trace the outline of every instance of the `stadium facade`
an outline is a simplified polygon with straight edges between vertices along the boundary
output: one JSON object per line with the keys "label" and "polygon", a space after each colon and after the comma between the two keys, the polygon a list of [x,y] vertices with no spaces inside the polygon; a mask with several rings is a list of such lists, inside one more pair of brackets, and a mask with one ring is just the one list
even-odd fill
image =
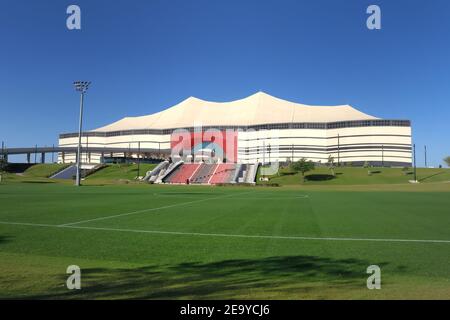
{"label": "stadium facade", "polygon": [[[203,160],[233,163],[258,163],[295,161],[304,158],[319,163],[326,163],[330,155],[339,163],[358,165],[368,162],[373,165],[398,166],[410,166],[412,161],[411,129],[410,120],[382,119],[363,113],[348,105],[328,106],[309,106],[280,99],[261,92],[243,99],[229,102],[211,102],[191,97],[174,106],[160,112],[144,116],[124,118],[116,122],[94,130],[84,132],[82,136],[82,162],[98,163],[115,159],[134,159],[138,157],[138,152],[123,152],[123,148],[135,151],[139,147],[141,159],[179,157],[186,162],[197,162]],[[59,147],[75,147],[78,142],[78,133],[64,133],[59,136]],[[59,162],[76,162],[75,153],[60,153],[58,157]],[[121,152],[98,152],[102,148],[121,148]],[[89,152],[90,147],[96,152]]]}

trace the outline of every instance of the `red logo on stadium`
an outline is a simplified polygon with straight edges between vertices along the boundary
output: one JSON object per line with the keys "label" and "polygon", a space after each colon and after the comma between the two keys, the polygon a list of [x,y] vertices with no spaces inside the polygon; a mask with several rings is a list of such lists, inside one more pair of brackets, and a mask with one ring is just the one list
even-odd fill
{"label": "red logo on stadium", "polygon": [[220,162],[237,163],[237,142],[238,132],[234,130],[227,130],[209,129],[204,131],[195,127],[194,132],[182,129],[174,131],[171,136],[171,142],[172,158],[178,158],[182,159],[186,162],[196,162],[200,161],[211,162]]}

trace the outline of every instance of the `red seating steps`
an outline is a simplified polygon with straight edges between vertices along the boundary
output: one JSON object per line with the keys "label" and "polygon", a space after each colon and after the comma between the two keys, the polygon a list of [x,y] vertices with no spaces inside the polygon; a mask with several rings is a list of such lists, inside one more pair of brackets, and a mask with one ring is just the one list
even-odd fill
{"label": "red seating steps", "polygon": [[236,164],[220,164],[212,177],[210,181],[210,185],[211,184],[225,183],[230,182],[231,176],[235,171]]}
{"label": "red seating steps", "polygon": [[216,164],[209,164],[203,163],[201,166],[195,173],[191,180],[191,183],[201,184],[205,184],[209,181],[215,170],[217,166]]}
{"label": "red seating steps", "polygon": [[187,179],[189,179],[199,166],[201,164],[197,164],[185,163],[187,164],[183,164],[177,168],[175,172],[173,172],[166,180],[165,178],[165,182],[172,183],[181,183],[185,184]]}

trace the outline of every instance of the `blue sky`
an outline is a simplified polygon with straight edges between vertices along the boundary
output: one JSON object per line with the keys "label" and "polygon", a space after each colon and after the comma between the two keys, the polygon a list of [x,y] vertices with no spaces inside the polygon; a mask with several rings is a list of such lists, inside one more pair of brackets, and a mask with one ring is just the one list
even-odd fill
{"label": "blue sky", "polygon": [[[85,129],[93,129],[127,116],[149,114],[167,108],[190,96],[216,101],[227,101],[245,97],[260,90],[285,99],[307,104],[329,105],[350,104],[364,112],[383,118],[412,120],[414,141],[418,147],[417,165],[423,165],[423,146],[427,144],[429,164],[437,166],[450,151],[448,132],[450,117],[450,0],[419,1],[305,0],[158,0],[136,1],[64,0],[42,1],[0,0],[0,120],[0,139],[12,147],[57,144],[58,133],[77,131],[79,97],[72,87],[73,80],[91,80],[92,85],[86,98]],[[382,29],[374,31],[366,29],[366,8],[371,4],[379,4],[382,14]],[[71,4],[80,5],[82,13],[82,30],[66,29],[66,8]]]}

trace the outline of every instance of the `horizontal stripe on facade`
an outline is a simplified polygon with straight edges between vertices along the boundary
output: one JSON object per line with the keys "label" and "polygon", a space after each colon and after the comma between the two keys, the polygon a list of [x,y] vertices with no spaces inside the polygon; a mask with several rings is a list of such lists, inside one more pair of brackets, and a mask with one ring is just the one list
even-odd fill
{"label": "horizontal stripe on facade", "polygon": [[[380,161],[381,163],[382,157],[378,157],[373,155],[362,155],[360,156],[343,156],[339,157],[339,160],[346,159],[355,158],[360,159],[362,160],[352,160],[355,161]],[[390,161],[386,159],[399,159],[399,162],[407,161],[411,162],[412,158],[410,157],[394,156],[386,156],[384,157],[385,161]],[[321,161],[326,160],[327,160],[327,157],[318,157],[310,156],[306,157],[295,155],[294,154],[294,159],[299,159],[303,158],[321,160]],[[290,160],[293,156],[287,156],[282,158],[282,160],[275,158],[271,158],[265,157],[268,163],[270,161],[268,160],[274,161],[278,160],[279,161],[285,161],[285,159],[289,158]],[[261,160],[264,158],[262,157],[256,157],[252,156],[254,157],[245,157],[241,160],[248,161]],[[375,160],[366,160],[373,158],[378,158]],[[335,161],[337,161],[337,157],[335,157]]]}
{"label": "horizontal stripe on facade", "polygon": [[[365,134],[363,135],[346,135],[325,137],[297,136],[283,136],[277,137],[255,138],[249,139],[238,137],[238,142],[243,142],[258,141],[262,140],[264,141],[280,139],[318,139],[322,140],[327,139],[335,139],[339,138],[342,139],[346,138],[365,137],[398,137],[411,138],[411,135],[387,134]],[[144,140],[134,141],[136,140],[131,141],[127,141],[115,142],[95,142],[95,144],[105,145],[114,144],[122,144],[120,143],[132,144],[140,142],[143,143],[171,143],[171,141],[148,141]],[[59,143],[59,146],[78,144],[78,141],[71,143]],[[64,138],[60,140],[69,139],[70,138]]]}
{"label": "horizontal stripe on facade", "polygon": [[[203,126],[201,127],[203,131],[210,130],[225,130],[229,129],[246,131],[251,130],[266,130],[289,129],[325,129],[325,130],[346,128],[363,127],[384,127],[410,127],[410,120],[379,120],[364,120],[344,121],[324,123],[287,123],[265,124],[246,126]],[[194,132],[194,127],[190,127],[188,128],[156,129],[146,129],[124,130],[105,132],[92,131],[88,132],[83,132],[83,136],[98,137],[107,137],[129,135],[145,135],[152,134],[159,135],[170,134],[175,130],[186,130],[190,132]],[[60,139],[74,137],[78,137],[78,133],[64,133],[59,136]]]}
{"label": "horizontal stripe on facade", "polygon": [[366,134],[362,135],[345,135],[335,136],[325,137],[297,136],[285,136],[277,137],[257,138],[247,139],[243,138],[239,138],[239,141],[256,141],[263,140],[263,141],[279,139],[322,139],[320,140],[327,139],[335,139],[339,138],[341,139],[345,138],[366,137],[398,137],[411,138],[411,135],[388,134],[387,134]]}
{"label": "horizontal stripe on facade", "polygon": [[[316,148],[293,146],[295,147],[283,145],[278,147],[272,146],[270,150],[292,150],[296,151],[301,150],[308,150],[328,152],[333,151],[340,151],[356,149],[366,149],[387,150],[406,150],[411,151],[411,146],[407,145],[403,147],[404,146],[386,146],[382,147],[379,145],[351,145],[343,147],[314,147]],[[246,152],[248,149],[248,152],[264,152],[264,148],[256,147],[241,147],[237,150],[241,152]],[[265,150],[266,154],[269,150],[266,146]]]}
{"label": "horizontal stripe on facade", "polygon": [[[97,145],[104,146],[108,145],[127,144],[133,145],[134,149],[138,143],[143,144],[170,144],[170,141],[161,142],[151,141],[127,141],[106,143],[96,142],[90,142],[82,141],[82,145]],[[78,141],[71,143],[61,143],[57,144],[61,147],[66,146],[76,146],[78,145]]]}
{"label": "horizontal stripe on facade", "polygon": [[319,145],[301,144],[303,145],[295,144],[268,144],[262,145],[260,144],[256,146],[246,147],[238,147],[241,148],[245,148],[254,149],[256,148],[265,149],[277,147],[287,147],[292,148],[292,146],[297,147],[306,147],[329,148],[335,148],[351,146],[377,146],[381,148],[383,147],[398,146],[403,146],[411,148],[411,144],[407,143],[372,143],[368,142],[370,143],[351,143],[343,144]]}
{"label": "horizontal stripe on facade", "polygon": [[[337,157],[338,152],[332,153],[321,152],[315,151],[306,151],[304,152],[294,152],[294,156],[298,155],[299,154],[321,154],[325,157],[329,156],[329,155],[333,154]],[[243,158],[251,156],[256,157],[260,157],[260,158],[264,156],[264,154],[258,153],[238,153],[239,157],[243,157]],[[339,156],[342,156],[346,154],[358,152],[371,152],[371,150],[353,150],[349,151],[341,152],[340,151]],[[286,150],[275,153],[271,154],[270,155],[271,156],[275,158],[276,158],[281,154],[285,154],[292,155],[292,152]],[[406,157],[408,158],[412,158],[409,152],[401,151],[394,151],[397,153],[403,153],[408,154],[410,155]],[[404,157],[402,156],[392,155],[388,153],[383,156],[388,157]],[[378,157],[378,156],[382,157],[381,156],[380,152],[379,154],[371,154],[370,156],[374,157],[374,156]],[[350,156],[353,157],[366,157],[361,155],[362,156]],[[269,156],[269,154],[265,154],[265,157],[269,157]]]}
{"label": "horizontal stripe on facade", "polygon": [[[373,143],[370,142],[366,143],[349,143],[333,144],[324,146],[323,144],[319,145],[309,145],[286,144],[280,146],[285,146],[290,148],[294,145],[294,147],[313,147],[324,148],[341,147],[359,145],[369,145],[386,146],[384,147],[393,146],[407,146],[411,148],[409,142],[408,144],[402,143]],[[82,142],[83,149],[87,146],[101,146],[122,144],[125,145],[132,145],[134,149],[138,142],[134,141],[135,142],[121,142],[105,143],[91,142],[93,143],[86,142]],[[159,144],[170,144],[170,142],[163,142],[157,143],[159,142],[140,141],[141,145],[154,143]],[[63,143],[59,144],[60,147],[69,146],[76,146],[79,144],[74,142],[75,143]],[[264,148],[257,146],[252,146],[250,147],[239,147],[242,148]],[[265,144],[266,150],[269,146],[269,144]],[[276,144],[272,144],[271,147],[277,146]],[[127,146],[123,147],[126,148]],[[239,140],[238,143],[239,146]]]}

